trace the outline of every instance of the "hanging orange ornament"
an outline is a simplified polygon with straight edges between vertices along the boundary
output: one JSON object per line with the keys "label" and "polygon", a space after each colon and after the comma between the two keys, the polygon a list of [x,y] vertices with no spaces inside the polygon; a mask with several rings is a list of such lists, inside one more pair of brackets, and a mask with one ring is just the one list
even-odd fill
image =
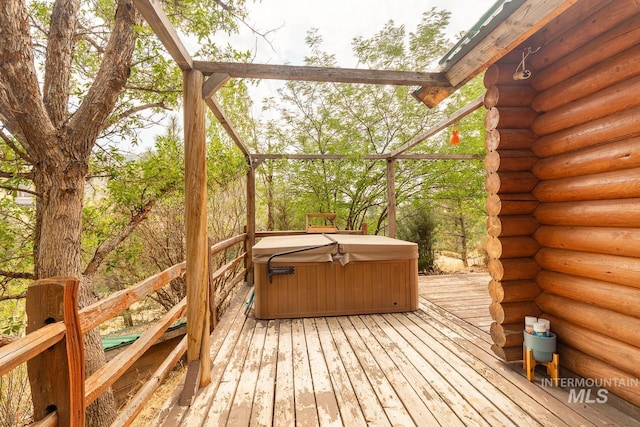
{"label": "hanging orange ornament", "polygon": [[452,132],[450,139],[450,144],[453,145],[458,145],[460,142],[460,138],[458,129],[454,129]]}

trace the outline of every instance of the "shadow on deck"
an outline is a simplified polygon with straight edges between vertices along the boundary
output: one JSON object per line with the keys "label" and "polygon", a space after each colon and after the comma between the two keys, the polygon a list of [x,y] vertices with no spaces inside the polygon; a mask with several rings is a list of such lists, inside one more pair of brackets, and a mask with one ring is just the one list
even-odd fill
{"label": "shadow on deck", "polygon": [[534,383],[526,380],[520,363],[509,364],[499,360],[490,350],[488,275],[480,273],[420,277],[420,310],[409,313],[263,321],[243,313],[249,288],[242,290],[212,336],[211,357],[213,361],[212,383],[201,390],[189,408],[176,405],[177,394],[166,404],[158,422],[166,425],[205,426],[236,426],[250,425],[271,426],[317,425],[472,426],[558,426],[607,425],[640,426],[640,422],[608,403],[569,403],[569,390],[543,385],[544,370],[539,366]]}

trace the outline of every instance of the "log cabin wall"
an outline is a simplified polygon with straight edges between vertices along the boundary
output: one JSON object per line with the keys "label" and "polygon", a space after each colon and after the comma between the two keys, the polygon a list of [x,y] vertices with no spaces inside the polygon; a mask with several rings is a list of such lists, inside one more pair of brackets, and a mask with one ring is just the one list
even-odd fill
{"label": "log cabin wall", "polygon": [[[561,365],[584,377],[598,379],[628,379],[630,383],[607,387],[613,392],[640,406],[640,387],[628,387],[640,377],[640,264],[640,7],[637,2],[626,0],[602,1],[582,0],[488,69],[485,75],[486,97],[487,193],[489,270],[492,278],[490,283],[493,351],[507,361],[521,359],[524,315],[535,315],[550,319],[552,330],[557,334]],[[531,79],[513,80],[513,74],[522,58],[522,52],[529,47],[538,50],[527,58],[526,67],[532,71]]]}

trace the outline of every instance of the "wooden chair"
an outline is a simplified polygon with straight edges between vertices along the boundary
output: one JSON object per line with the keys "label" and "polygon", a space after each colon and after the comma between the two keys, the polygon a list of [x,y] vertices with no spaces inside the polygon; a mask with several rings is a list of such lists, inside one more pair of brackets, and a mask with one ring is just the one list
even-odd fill
{"label": "wooden chair", "polygon": [[[334,213],[306,213],[306,233],[337,233],[336,220],[337,215]],[[313,224],[311,220],[313,218],[324,218],[324,223],[319,225]],[[331,225],[325,225],[327,220],[331,221]]]}

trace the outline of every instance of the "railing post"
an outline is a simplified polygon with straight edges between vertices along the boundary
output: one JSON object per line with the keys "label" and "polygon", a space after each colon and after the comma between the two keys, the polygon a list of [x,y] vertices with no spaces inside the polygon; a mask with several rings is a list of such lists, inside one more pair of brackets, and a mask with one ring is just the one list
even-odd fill
{"label": "railing post", "polygon": [[211,248],[213,244],[213,241],[209,236],[208,241],[208,261],[207,266],[208,286],[209,312],[210,316],[209,325],[209,331],[211,334],[217,325],[217,308],[215,294],[216,296],[216,284],[214,280],[212,275],[214,271],[214,265],[213,261],[214,255],[212,252]]}
{"label": "railing post", "polygon": [[363,235],[368,235],[368,223],[364,222],[362,224],[361,231]]}
{"label": "railing post", "polygon": [[34,409],[34,420],[41,420],[51,412],[56,411],[59,425],[81,426],[85,424],[84,390],[85,380],[85,366],[83,342],[78,317],[77,294],[80,281],[76,278],[53,278],[39,280],[30,285],[27,292],[26,309],[28,320],[26,332],[30,333],[48,324],[64,320],[66,331],[65,339],[27,362],[27,367]]}
{"label": "railing post", "polygon": [[387,171],[386,175],[387,183],[387,192],[388,214],[388,237],[395,238],[397,237],[396,210],[396,201],[395,178],[395,159],[391,158],[387,160]]}
{"label": "railing post", "polygon": [[247,175],[247,221],[246,230],[247,236],[245,242],[245,248],[246,258],[245,262],[246,270],[246,282],[249,286],[253,285],[254,279],[254,274],[252,256],[252,249],[255,244],[256,220],[255,216],[256,214],[255,202],[256,194],[256,187],[255,178],[256,166],[249,158],[249,169]]}
{"label": "railing post", "polygon": [[206,153],[205,103],[202,97],[203,73],[197,70],[188,70],[183,72],[184,96],[183,104],[184,108],[185,182],[186,270],[187,310],[187,323],[188,345],[187,353],[189,377],[194,379],[193,383],[185,386],[182,402],[192,400],[196,390],[209,384],[211,365],[209,343],[209,312],[207,231],[207,188]]}

